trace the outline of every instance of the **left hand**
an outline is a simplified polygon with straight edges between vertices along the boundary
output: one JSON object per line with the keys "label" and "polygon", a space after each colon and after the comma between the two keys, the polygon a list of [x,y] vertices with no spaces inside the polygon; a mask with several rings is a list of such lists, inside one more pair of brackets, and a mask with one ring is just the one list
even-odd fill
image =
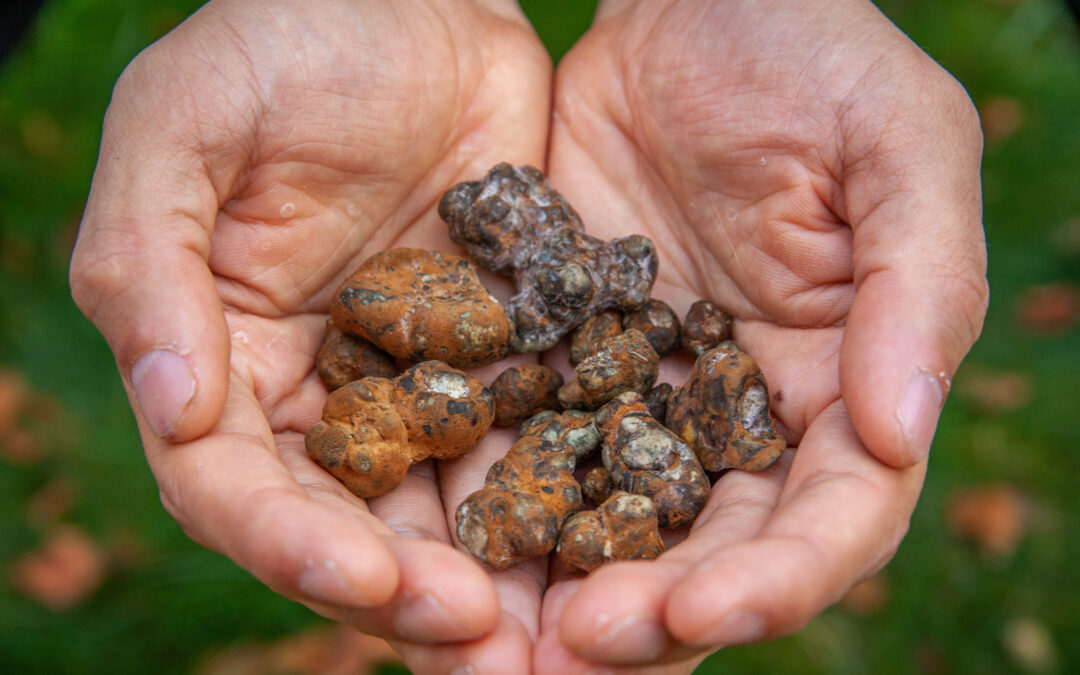
{"label": "left hand", "polygon": [[[721,478],[687,538],[656,560],[613,564],[588,576],[553,574],[546,594],[533,667],[541,673],[578,673],[600,665],[633,665],[636,672],[687,672],[718,647],[764,640],[794,632],[891,558],[904,535],[923,482],[931,439],[951,375],[980,332],[988,298],[979,178],[981,138],[976,114],[963,88],[865,0],[755,1],[602,1],[594,26],[558,67],[548,172],[553,183],[580,212],[589,231],[603,238],[639,231],[654,239],[662,261],[654,294],[682,314],[698,297],[713,300],[736,316],[735,338],[757,359],[770,384],[772,408],[794,450],[761,474],[733,471]],[[687,368],[682,373],[660,379],[680,383]]]}

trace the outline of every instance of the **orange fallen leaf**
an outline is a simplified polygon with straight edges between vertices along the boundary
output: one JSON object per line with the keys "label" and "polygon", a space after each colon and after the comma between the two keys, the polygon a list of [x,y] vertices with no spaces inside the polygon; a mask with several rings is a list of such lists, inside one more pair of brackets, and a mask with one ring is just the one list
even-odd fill
{"label": "orange fallen leaf", "polygon": [[29,498],[27,502],[27,518],[30,523],[39,526],[52,524],[58,521],[69,511],[76,501],[79,490],[79,486],[67,478],[53,478]]}
{"label": "orange fallen leaf", "polygon": [[1030,402],[1033,389],[1030,376],[1026,372],[998,370],[974,365],[964,365],[954,379],[952,391],[970,402],[981,411],[991,413],[1003,413],[1022,408]]}
{"label": "orange fallen leaf", "polygon": [[1024,119],[1024,112],[1022,104],[1014,98],[1003,96],[994,96],[983,101],[978,105],[983,131],[988,141],[996,141],[1005,139],[1012,135],[1022,126]]}
{"label": "orange fallen leaf", "polygon": [[73,526],[62,526],[53,530],[39,548],[24,555],[13,563],[10,572],[11,585],[19,592],[54,610],[65,610],[77,604],[95,591],[104,580],[106,571],[105,555],[88,535]]}
{"label": "orange fallen leaf", "polygon": [[839,603],[842,608],[854,614],[862,616],[868,616],[880,613],[885,607],[888,601],[889,591],[886,579],[883,573],[879,573],[859,582],[846,593]]}
{"label": "orange fallen leaf", "polygon": [[983,552],[996,556],[1007,556],[1012,554],[1026,533],[1028,522],[1028,504],[1022,495],[1013,487],[1005,484],[996,484],[955,491],[947,501],[945,509],[945,521],[950,532],[955,536],[975,542]]}
{"label": "orange fallen leaf", "polygon": [[1057,333],[1067,330],[1075,324],[1080,313],[1080,290],[1073,286],[1065,283],[1055,283],[1028,289],[1021,297],[1016,308],[1017,319],[1025,329],[1039,333]]}
{"label": "orange fallen leaf", "polygon": [[375,673],[379,666],[389,663],[400,663],[400,657],[385,641],[361,633],[345,625],[321,626],[288,636],[275,642],[243,645],[215,655],[197,672],[202,675],[365,675]]}

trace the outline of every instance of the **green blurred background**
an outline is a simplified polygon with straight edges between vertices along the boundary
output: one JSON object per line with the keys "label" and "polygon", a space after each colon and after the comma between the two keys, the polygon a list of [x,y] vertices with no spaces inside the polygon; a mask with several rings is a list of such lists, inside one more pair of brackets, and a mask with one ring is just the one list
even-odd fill
{"label": "green blurred background", "polygon": [[[0,673],[179,673],[342,672],[385,657],[376,644],[359,641],[264,588],[229,561],[192,544],[162,509],[113,363],[103,340],[70,302],[66,265],[95,162],[103,113],[117,75],[135,54],[199,6],[195,0],[51,0],[0,72],[0,650]],[[980,109],[987,139],[984,166],[985,220],[990,253],[991,307],[982,338],[959,373],[936,439],[926,488],[906,539],[891,565],[793,637],[748,648],[723,650],[700,667],[702,673],[1080,673],[1080,510],[1077,499],[1080,459],[1073,425],[1080,412],[1080,59],[1077,32],[1064,5],[1056,0],[887,0],[878,6],[965,85]],[[524,6],[557,59],[588,25],[594,2],[531,0]]]}

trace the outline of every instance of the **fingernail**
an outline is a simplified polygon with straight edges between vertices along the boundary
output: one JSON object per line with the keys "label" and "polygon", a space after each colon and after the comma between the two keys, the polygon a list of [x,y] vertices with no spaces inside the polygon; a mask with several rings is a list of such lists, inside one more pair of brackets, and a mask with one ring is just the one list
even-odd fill
{"label": "fingernail", "polygon": [[475,675],[475,669],[470,665],[466,664],[464,665],[460,665],[455,667],[450,671],[450,675]]}
{"label": "fingernail", "polygon": [[395,628],[401,637],[412,642],[431,642],[455,639],[460,632],[456,628],[449,612],[432,594],[424,592],[405,600],[395,613],[394,622]]}
{"label": "fingernail", "polygon": [[355,606],[364,607],[370,604],[346,581],[335,560],[318,560],[308,559],[298,579],[298,587],[302,593],[317,602],[339,606]]}
{"label": "fingernail", "polygon": [[760,615],[742,610],[735,610],[727,615],[719,624],[702,636],[701,640],[710,644],[724,646],[747,644],[764,638],[767,631],[767,626],[764,618]]}
{"label": "fingernail", "polygon": [[596,645],[599,649],[588,650],[598,652],[596,656],[603,656],[605,661],[612,658],[629,662],[654,660],[660,656],[667,644],[668,634],[659,623],[647,617],[629,616],[615,623],[597,637]]}
{"label": "fingernail", "polygon": [[928,456],[931,443],[944,399],[944,392],[940,379],[933,374],[919,370],[911,377],[901,400],[897,415],[913,457],[917,461],[923,461]]}
{"label": "fingernail", "polygon": [[136,362],[131,370],[131,381],[139,407],[154,433],[160,437],[165,437],[172,432],[182,413],[195,394],[196,383],[182,356],[170,350],[155,350],[143,354]]}

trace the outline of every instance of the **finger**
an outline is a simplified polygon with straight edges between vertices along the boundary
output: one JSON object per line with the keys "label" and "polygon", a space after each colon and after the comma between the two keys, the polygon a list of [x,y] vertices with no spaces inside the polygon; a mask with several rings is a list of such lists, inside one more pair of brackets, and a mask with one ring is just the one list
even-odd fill
{"label": "finger", "polygon": [[[204,434],[220,416],[228,384],[229,345],[221,306],[207,262],[210,236],[220,199],[206,167],[216,159],[203,155],[197,146],[203,140],[180,137],[181,106],[171,107],[178,95],[171,86],[165,92],[144,55],[134,61],[117,84],[106,119],[100,157],[71,264],[71,288],[76,303],[105,336],[151,432],[174,441],[184,441]],[[229,173],[229,162],[216,163],[216,171]]]}
{"label": "finger", "polygon": [[[940,119],[925,122],[926,110],[895,113],[909,120],[875,139],[867,156],[854,164],[844,178],[847,213],[854,232],[856,298],[850,312],[840,362],[841,387],[856,430],[871,451],[881,460],[895,467],[907,467],[926,458],[952,374],[981,331],[988,300],[985,242],[982,228],[979,175],[981,140],[977,118],[963,89],[955,85],[919,92],[912,100],[934,99]],[[857,148],[864,140],[855,136],[847,142]],[[939,80],[945,74],[940,73],[926,82]]]}
{"label": "finger", "polygon": [[147,454],[167,510],[194,540],[231,558],[271,588],[288,597],[344,607],[375,607],[393,598],[399,586],[399,569],[394,555],[374,528],[355,515],[311,499],[276,456],[274,441],[252,392],[234,377],[222,418],[208,435],[198,440],[176,446],[162,441],[147,442]]}
{"label": "finger", "polygon": [[303,446],[303,436],[289,432],[277,436],[279,452],[283,463],[312,499],[341,513],[349,514],[378,534],[396,560],[400,580],[396,593],[385,605],[372,609],[344,608],[326,605],[312,608],[326,616],[352,625],[369,634],[421,644],[477,639],[493,630],[498,620],[499,608],[494,586],[483,570],[465,555],[450,546],[431,464],[426,462],[408,474],[402,484],[386,495],[365,502],[352,495],[341,484],[310,460]]}
{"label": "finger", "polygon": [[792,633],[844,594],[855,582],[880,568],[892,555],[906,531],[925,473],[925,463],[902,471],[885,466],[867,453],[855,433],[841,402],[830,406],[808,430],[795,456],[790,474],[774,515],[755,538],[720,549],[681,579],[671,593],[665,608],[666,624],[673,635],[683,643],[705,647],[746,643]]}
{"label": "finger", "polygon": [[545,623],[557,621],[557,632],[564,647],[583,660],[613,664],[679,663],[701,652],[700,647],[680,645],[670,634],[665,623],[665,609],[670,593],[697,564],[710,558],[725,547],[753,538],[768,520],[775,506],[791,463],[791,452],[767,470],[756,474],[739,471],[729,472],[718,480],[705,507],[695,522],[689,537],[666,552],[658,560],[617,563],[602,567],[580,582],[569,582],[576,589],[558,618],[549,618],[549,596],[565,593],[560,584],[545,595]]}
{"label": "finger", "polygon": [[505,673],[528,673],[532,642],[526,630],[513,615],[503,612],[494,630],[489,634],[474,641],[433,647],[391,640],[391,644],[401,656],[406,666],[413,672],[421,674],[430,673],[449,673],[453,675],[501,675]]}

